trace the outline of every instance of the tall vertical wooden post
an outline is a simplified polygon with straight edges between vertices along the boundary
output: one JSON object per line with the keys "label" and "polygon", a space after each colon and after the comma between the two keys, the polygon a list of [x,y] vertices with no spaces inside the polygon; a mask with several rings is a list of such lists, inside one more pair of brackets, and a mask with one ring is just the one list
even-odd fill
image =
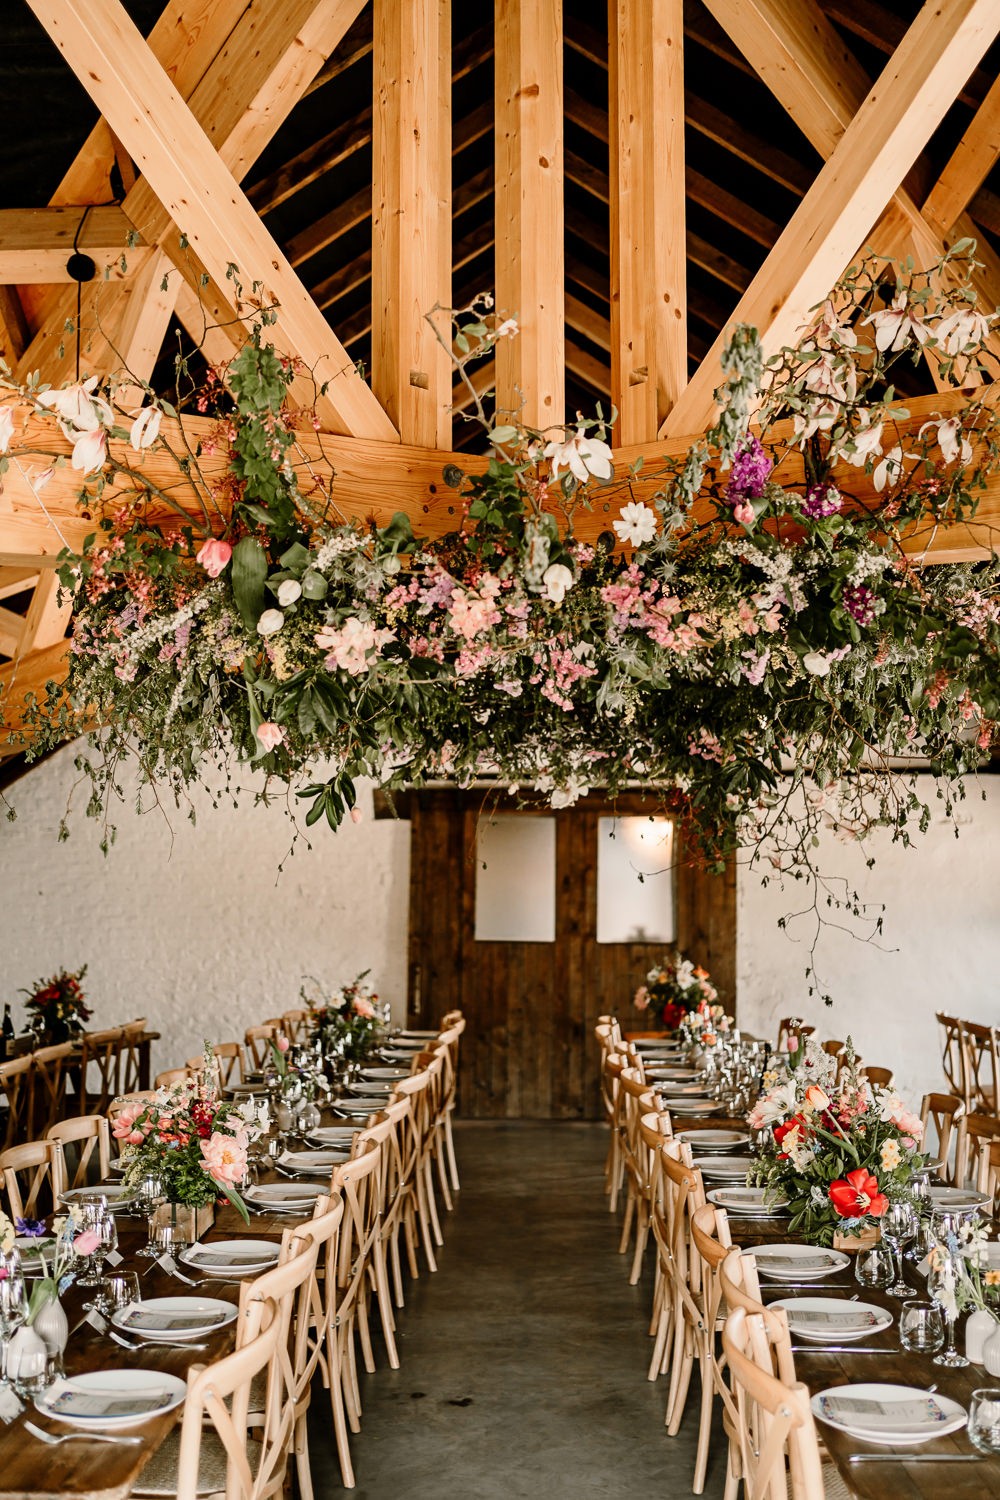
{"label": "tall vertical wooden post", "polygon": [[446,450],[451,445],[451,363],[445,346],[438,342],[426,318],[435,306],[451,305],[451,61],[450,0],[374,0],[373,220],[372,275],[372,387],[399,431],[403,443]]}
{"label": "tall vertical wooden post", "polygon": [[683,0],[609,0],[610,52],[609,80],[611,315],[612,398],[620,414],[615,436],[621,445],[651,441],[687,382],[686,258],[683,48]]}
{"label": "tall vertical wooden post", "polygon": [[496,0],[496,294],[498,311],[519,321],[519,336],[499,341],[496,352],[497,400],[500,409],[516,411],[527,425],[541,430],[565,420],[565,336],[563,150],[563,48],[561,0]]}

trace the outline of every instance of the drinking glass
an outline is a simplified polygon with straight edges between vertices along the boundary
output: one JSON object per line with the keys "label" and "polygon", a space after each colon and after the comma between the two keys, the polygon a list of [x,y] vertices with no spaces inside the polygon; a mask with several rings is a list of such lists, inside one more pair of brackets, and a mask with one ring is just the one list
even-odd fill
{"label": "drinking glass", "polygon": [[[106,1211],[106,1200],[92,1201],[89,1198],[78,1203],[81,1215],[76,1237],[88,1231],[95,1231],[99,1237],[102,1217]],[[101,1247],[99,1243],[97,1248],[88,1256],[79,1258],[89,1261],[88,1273],[77,1278],[77,1286],[91,1288],[101,1285],[101,1278],[96,1269],[97,1258]]]}
{"label": "drinking glass", "polygon": [[961,1256],[951,1251],[942,1254],[938,1265],[931,1269],[928,1278],[928,1292],[941,1307],[945,1320],[947,1341],[945,1349],[934,1356],[934,1363],[951,1368],[960,1368],[968,1366],[969,1360],[955,1349],[955,1326],[957,1319],[956,1288],[964,1269]]}
{"label": "drinking glass", "polygon": [[93,1299],[83,1304],[86,1310],[102,1310],[105,1303],[105,1279],[103,1275],[103,1264],[106,1257],[117,1248],[118,1241],[117,1226],[114,1216],[108,1209],[99,1212],[97,1221],[93,1226],[100,1238],[99,1243],[93,1254],[93,1272],[90,1278],[79,1284],[95,1286],[99,1289]]}
{"label": "drinking glass", "polygon": [[141,1178],[137,1196],[137,1205],[147,1215],[148,1229],[147,1244],[135,1252],[137,1258],[155,1258],[159,1253],[154,1242],[153,1216],[158,1205],[164,1201],[165,1197],[164,1185],[161,1179],[151,1172]]}
{"label": "drinking glass", "polygon": [[899,1328],[900,1344],[904,1350],[921,1353],[937,1353],[943,1347],[945,1339],[944,1320],[940,1306],[933,1302],[908,1299],[903,1305],[900,1316]]}
{"label": "drinking glass", "polygon": [[132,1271],[119,1271],[107,1276],[105,1283],[105,1308],[109,1316],[141,1300],[138,1272]]}
{"label": "drinking glass", "polygon": [[878,1244],[868,1249],[862,1250],[855,1256],[854,1276],[858,1284],[865,1287],[885,1290],[893,1280],[894,1272],[894,1262],[892,1252],[887,1244]]}
{"label": "drinking glass", "polygon": [[970,1404],[968,1420],[968,1433],[971,1442],[979,1451],[988,1454],[1000,1453],[1000,1388],[979,1388],[973,1392]]}
{"label": "drinking glass", "polygon": [[881,1221],[882,1238],[890,1246],[895,1258],[895,1279],[886,1289],[891,1296],[909,1297],[913,1290],[904,1278],[903,1247],[915,1234],[913,1205],[904,1200],[897,1200],[890,1203]]}
{"label": "drinking glass", "polygon": [[0,1340],[2,1344],[2,1368],[0,1372],[0,1385],[10,1384],[7,1375],[7,1347],[12,1334],[26,1321],[28,1305],[23,1274],[19,1252],[15,1248],[8,1252],[0,1251],[0,1268],[4,1273],[0,1281]]}

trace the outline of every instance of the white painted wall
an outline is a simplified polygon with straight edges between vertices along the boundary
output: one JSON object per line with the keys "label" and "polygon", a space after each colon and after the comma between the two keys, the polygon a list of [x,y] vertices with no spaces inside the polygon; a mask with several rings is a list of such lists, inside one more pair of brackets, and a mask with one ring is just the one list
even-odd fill
{"label": "white painted wall", "polygon": [[359,790],[363,821],[332,832],[324,825],[313,833],[311,851],[301,841],[279,877],[277,867],[289,849],[292,828],[280,805],[264,808],[244,794],[237,810],[224,795],[215,809],[207,792],[196,793],[197,822],[192,826],[183,812],[172,812],[173,835],[156,812],[138,818],[127,805],[119,809],[117,841],[106,858],[99,852],[97,824],[83,817],[81,787],[67,843],[55,838],[75,774],[70,746],[15,783],[6,794],[19,815],[13,824],[0,819],[0,1000],[10,999],[20,1017],[19,989],[60,969],[90,964],[84,988],[96,1011],[92,1025],[115,1024],[145,1013],[164,1039],[154,1049],[154,1068],[171,1067],[200,1051],[203,1038],[240,1039],[246,1027],[298,1004],[303,976],[312,975],[334,987],[368,967],[380,996],[394,1001],[394,1019],[402,1023],[405,1003],[410,823],[372,819],[370,789]]}
{"label": "white painted wall", "polygon": [[791,881],[763,889],[758,872],[741,870],[738,885],[738,1011],[741,1024],[755,1035],[774,1036],[779,1018],[794,1014],[815,1025],[821,1038],[852,1036],[865,1062],[895,1068],[897,1085],[916,1106],[924,1092],[944,1087],[935,1012],[942,1009],[984,1023],[1000,1024],[1000,777],[987,776],[973,786],[959,811],[960,837],[943,817],[936,817],[925,835],[916,834],[910,850],[893,844],[888,835],[873,838],[874,869],[866,870],[863,851],[825,836],[816,859],[826,874],[844,875],[864,899],[885,905],[884,929],[877,948],[830,929],[822,933],[817,952],[819,978],[835,1003],[827,1009],[817,997],[807,998],[806,966],[810,927],[805,920],[792,924],[789,937],[776,930],[778,918],[803,906],[803,887]]}

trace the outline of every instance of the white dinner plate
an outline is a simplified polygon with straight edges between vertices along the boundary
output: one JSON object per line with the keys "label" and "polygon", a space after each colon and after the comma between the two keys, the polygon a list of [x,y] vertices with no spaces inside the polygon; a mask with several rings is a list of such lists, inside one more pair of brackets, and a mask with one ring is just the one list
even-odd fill
{"label": "white dinner plate", "polygon": [[277,1264],[281,1247],[275,1242],[257,1239],[236,1239],[191,1244],[180,1253],[180,1261],[202,1271],[207,1275],[238,1276],[265,1271]]}
{"label": "white dinner plate", "polygon": [[49,1254],[55,1242],[51,1235],[43,1236],[17,1236],[14,1243],[20,1254],[22,1271],[25,1277],[40,1276],[43,1271],[42,1251],[48,1256],[48,1265],[44,1268],[51,1272],[51,1258]]}
{"label": "white dinner plate", "polygon": [[131,1303],[113,1313],[111,1320],[116,1328],[152,1342],[181,1342],[197,1340],[226,1326],[237,1318],[237,1305],[225,1300],[190,1295],[146,1299],[138,1303]]}
{"label": "white dinner plate", "polygon": [[307,1138],[309,1142],[321,1147],[326,1146],[336,1148],[341,1147],[349,1149],[358,1131],[358,1126],[345,1124],[332,1126],[319,1126],[309,1131]]}
{"label": "white dinner plate", "polygon": [[346,1092],[351,1096],[387,1098],[394,1092],[398,1079],[377,1079],[365,1078],[354,1082],[349,1082],[344,1085]]}
{"label": "white dinner plate", "polygon": [[235,1098],[239,1097],[248,1098],[268,1095],[270,1089],[264,1082],[236,1082],[227,1086],[224,1092]]}
{"label": "white dinner plate", "polygon": [[287,1171],[298,1174],[330,1176],[334,1168],[350,1158],[350,1144],[346,1144],[341,1148],[320,1148],[312,1150],[286,1150],[277,1160],[277,1164]]}
{"label": "white dinner plate", "polygon": [[786,1213],[784,1204],[781,1199],[765,1205],[765,1190],[760,1187],[741,1187],[733,1186],[709,1190],[706,1196],[708,1200],[733,1215],[763,1218],[782,1217]]}
{"label": "white dinner plate", "polygon": [[311,1210],[317,1197],[325,1195],[329,1190],[326,1186],[303,1183],[264,1183],[243,1191],[243,1199],[253,1207],[277,1210],[302,1209]]}
{"label": "white dinner plate", "polygon": [[697,1085],[703,1075],[697,1070],[666,1065],[644,1064],[646,1076],[649,1080],[668,1081],[673,1084],[684,1085]]}
{"label": "white dinner plate", "polygon": [[841,1251],[800,1243],[757,1245],[746,1253],[753,1255],[759,1273],[775,1281],[818,1281],[850,1265],[850,1257]]}
{"label": "white dinner plate", "polygon": [[106,1198],[109,1209],[115,1212],[124,1212],[130,1206],[135,1196],[135,1189],[126,1189],[122,1183],[102,1183],[97,1187],[83,1187],[65,1190],[60,1196],[61,1202],[68,1204],[76,1202],[100,1192]]}
{"label": "white dinner plate", "polygon": [[696,1164],[706,1178],[738,1180],[745,1180],[748,1171],[754,1164],[754,1158],[734,1155],[712,1156],[698,1156]]}
{"label": "white dinner plate", "polygon": [[722,1103],[709,1099],[696,1099],[661,1095],[663,1106],[675,1115],[686,1115],[696,1117],[707,1116],[724,1112],[725,1107]]}
{"label": "white dinner plate", "polygon": [[[35,1406],[43,1415],[77,1427],[98,1430],[117,1431],[139,1426],[178,1407],[185,1399],[187,1389],[186,1382],[168,1373],[133,1368],[98,1371],[58,1380],[35,1398]],[[119,1415],[88,1414],[93,1402],[103,1398],[113,1405],[135,1400],[148,1401],[157,1400],[156,1406],[143,1412]]]}
{"label": "white dinner plate", "polygon": [[439,1032],[435,1030],[404,1029],[398,1035],[397,1040],[409,1042],[416,1040],[420,1041],[429,1040],[437,1040]]}
{"label": "white dinner plate", "polygon": [[421,1038],[410,1036],[394,1036],[385,1043],[383,1051],[394,1051],[417,1052],[425,1050],[428,1041],[436,1040],[438,1034],[434,1032],[433,1037]]}
{"label": "white dinner plate", "polygon": [[339,1099],[333,1106],[333,1113],[346,1117],[366,1119],[370,1114],[376,1113],[384,1109],[386,1102],[386,1096],[376,1097],[345,1098]]}
{"label": "white dinner plate", "polygon": [[361,1080],[396,1080],[410,1076],[409,1069],[401,1066],[375,1066],[368,1068],[362,1069],[359,1076]]}
{"label": "white dinner plate", "polygon": [[[938,1392],[931,1393],[920,1388],[892,1384],[858,1383],[829,1388],[813,1396],[811,1402],[814,1416],[830,1426],[870,1443],[897,1446],[913,1446],[958,1430],[967,1423],[967,1411],[961,1404]],[[837,1409],[836,1403],[845,1401],[872,1406],[870,1410],[861,1409],[855,1413]],[[926,1415],[915,1413],[912,1419],[906,1408],[915,1402],[926,1402]],[[902,1415],[894,1420],[892,1407],[899,1407]],[[879,1408],[888,1408],[883,1415]]]}
{"label": "white dinner plate", "polygon": [[797,1337],[809,1342],[830,1343],[852,1342],[867,1338],[886,1330],[893,1325],[893,1314],[879,1305],[834,1297],[786,1297],[771,1303],[770,1308],[785,1308],[790,1330]]}
{"label": "white dinner plate", "polygon": [[926,1196],[936,1212],[970,1211],[988,1204],[990,1200],[989,1195],[965,1187],[931,1186]]}
{"label": "white dinner plate", "polygon": [[696,1156],[703,1152],[717,1153],[733,1151],[750,1143],[749,1133],[736,1130],[718,1129],[710,1129],[678,1131],[675,1138],[689,1145]]}

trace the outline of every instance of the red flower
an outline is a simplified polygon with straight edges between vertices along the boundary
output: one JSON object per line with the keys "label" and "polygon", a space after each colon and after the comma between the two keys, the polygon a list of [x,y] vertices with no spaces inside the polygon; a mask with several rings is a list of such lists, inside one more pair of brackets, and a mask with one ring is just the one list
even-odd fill
{"label": "red flower", "polygon": [[862,1167],[852,1171],[844,1178],[832,1182],[829,1189],[830,1200],[839,1217],[851,1219],[867,1216],[877,1218],[884,1215],[888,1207],[888,1198],[880,1192],[877,1178]]}
{"label": "red flower", "polygon": [[807,1122],[802,1114],[796,1114],[783,1123],[774,1126],[773,1132],[775,1144],[780,1147],[785,1137],[793,1130],[798,1128],[800,1135],[804,1140],[808,1130]]}

